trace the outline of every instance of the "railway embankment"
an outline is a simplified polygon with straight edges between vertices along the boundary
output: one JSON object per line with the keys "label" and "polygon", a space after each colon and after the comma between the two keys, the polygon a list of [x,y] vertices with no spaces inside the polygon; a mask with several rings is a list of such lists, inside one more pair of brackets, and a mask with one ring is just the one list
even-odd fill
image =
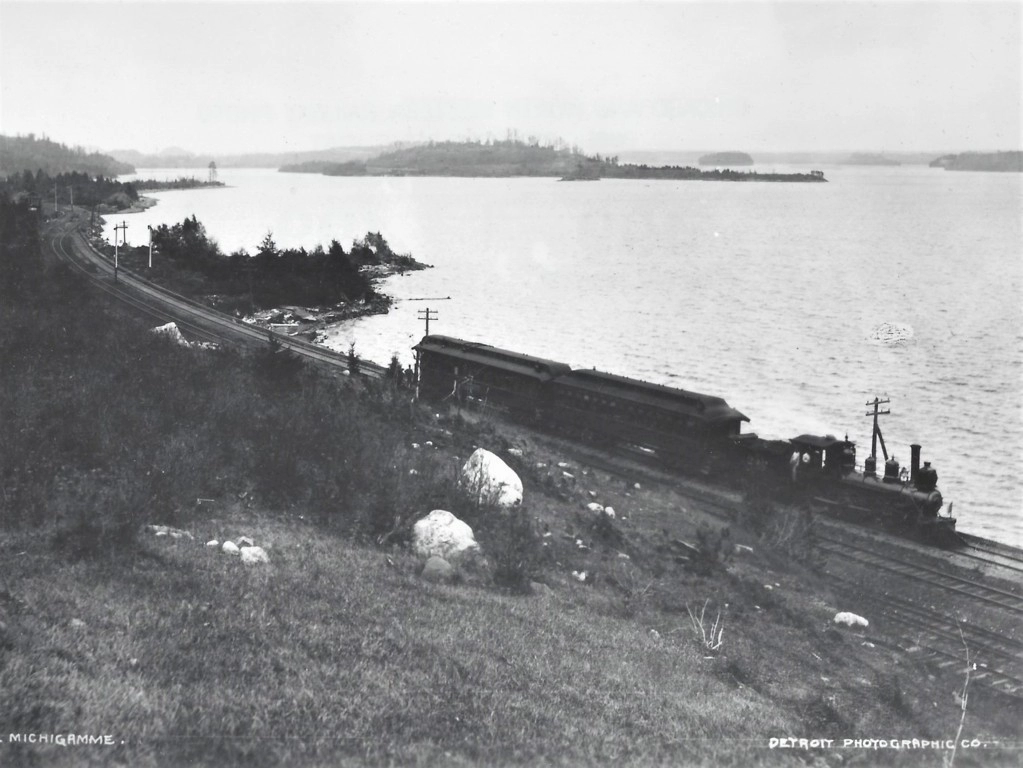
{"label": "railway embankment", "polygon": [[[949,665],[905,646],[907,636],[870,597],[883,584],[897,597],[902,583],[872,567],[850,572],[851,590],[837,588],[821,545],[823,521],[796,511],[759,506],[650,467],[481,415],[410,405],[410,392],[386,380],[327,376],[268,345],[248,352],[182,347],[150,333],[152,317],[110,302],[71,272],[42,264],[40,241],[5,223],[0,269],[17,280],[0,280],[0,345],[5,367],[0,515],[0,758],[57,765],[120,761],[126,764],[537,764],[932,765],[956,753],[955,765],[1018,764],[1020,699],[965,673],[984,633],[965,631],[962,654]],[[440,507],[470,523],[487,561],[445,583],[428,582],[408,544],[411,523]],[[524,483],[524,503],[510,514],[466,506],[453,473],[479,445],[503,457]],[[110,735],[111,746],[65,747],[19,736],[66,733]],[[263,549],[268,561],[248,563],[204,544],[246,537]],[[840,611],[853,611],[870,621],[866,629],[835,624]],[[941,591],[905,598],[916,608],[941,607]],[[150,524],[189,532],[190,536],[155,535]]]}

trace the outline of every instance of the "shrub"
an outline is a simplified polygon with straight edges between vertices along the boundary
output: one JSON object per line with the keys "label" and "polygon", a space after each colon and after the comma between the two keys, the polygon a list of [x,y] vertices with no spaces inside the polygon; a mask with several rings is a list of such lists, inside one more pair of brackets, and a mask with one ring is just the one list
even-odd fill
{"label": "shrub", "polygon": [[535,528],[530,516],[525,509],[520,508],[506,512],[496,512],[478,518],[473,528],[477,541],[491,563],[494,582],[499,586],[520,594],[528,594],[531,590],[530,583],[542,564],[542,541]]}

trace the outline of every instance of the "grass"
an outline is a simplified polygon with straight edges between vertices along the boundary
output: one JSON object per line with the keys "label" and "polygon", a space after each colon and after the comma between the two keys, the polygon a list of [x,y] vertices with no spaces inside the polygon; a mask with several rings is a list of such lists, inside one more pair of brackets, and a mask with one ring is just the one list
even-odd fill
{"label": "grass", "polygon": [[[836,600],[815,577],[813,559],[769,554],[769,541],[792,540],[794,552],[812,547],[812,538],[791,528],[714,530],[688,500],[575,466],[576,485],[561,484],[557,450],[498,423],[445,420],[414,410],[394,387],[327,378],[270,352],[251,356],[177,348],[148,334],[148,325],[93,298],[87,287],[60,273],[24,271],[0,307],[0,417],[0,765],[572,765],[585,764],[672,765],[879,764],[934,764],[934,753],[768,751],[771,736],[950,739],[962,718],[952,693],[962,682],[830,625]],[[433,508],[447,508],[472,521],[490,566],[452,586],[426,583],[405,545],[411,523]],[[494,517],[457,499],[454,470],[479,444],[503,454],[514,440],[526,449],[521,457],[508,456],[525,483],[527,504],[516,516]],[[1019,712],[981,687],[975,687],[964,737],[1007,740],[1018,735]],[[112,734],[116,746],[66,747],[9,743],[19,733]],[[250,567],[202,544],[245,535],[268,550],[271,565]],[[727,627],[722,646],[710,654],[695,633],[685,606],[703,606]],[[1014,752],[963,750],[956,764],[1013,764]],[[675,538],[708,545],[706,568],[678,556]],[[185,526],[196,539],[157,538],[145,532],[147,522]],[[584,511],[593,496],[617,509],[615,521]],[[729,557],[732,542],[752,544],[757,552]],[[570,573],[585,570],[592,577],[580,584]]]}
{"label": "grass", "polygon": [[[275,764],[342,757],[373,763],[420,764],[448,760],[482,764],[570,758],[590,762],[675,762],[681,754],[710,761],[721,742],[740,732],[789,731],[797,724],[749,690],[737,689],[708,674],[710,664],[684,636],[657,639],[636,622],[594,616],[586,587],[540,599],[516,597],[478,588],[429,585],[420,581],[409,557],[358,547],[285,524],[237,520],[206,524],[200,538],[228,530],[246,530],[272,554],[270,569],[251,568],[198,542],[147,539],[129,562],[82,561],[55,568],[51,551],[37,540],[22,540],[2,551],[16,563],[14,646],[0,673],[0,705],[5,729],[29,732],[102,732],[128,742],[114,751],[131,764]],[[45,760],[74,765],[79,756],[55,747],[39,750]]]}

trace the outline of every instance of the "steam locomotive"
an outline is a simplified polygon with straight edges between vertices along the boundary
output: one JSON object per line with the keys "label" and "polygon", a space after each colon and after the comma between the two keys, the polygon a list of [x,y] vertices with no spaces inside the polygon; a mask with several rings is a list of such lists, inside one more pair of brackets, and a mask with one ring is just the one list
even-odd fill
{"label": "steam locomotive", "polygon": [[[753,464],[764,468],[778,494],[805,501],[838,514],[897,526],[909,525],[941,538],[954,533],[955,519],[939,514],[943,505],[935,469],[927,462],[920,466],[920,445],[911,445],[911,463],[907,469],[888,456],[878,423],[880,400],[875,399],[871,454],[858,469],[855,444],[846,438],[805,434],[786,440],[766,440],[740,429],[750,419],[719,397],[651,383],[594,370],[573,369],[566,364],[441,335],[427,335],[416,346],[419,396],[427,400],[461,405],[478,404],[586,441],[608,446],[629,445],[653,452],[665,463],[714,478],[735,480]],[[878,476],[876,461],[878,439],[885,459],[882,476]]]}

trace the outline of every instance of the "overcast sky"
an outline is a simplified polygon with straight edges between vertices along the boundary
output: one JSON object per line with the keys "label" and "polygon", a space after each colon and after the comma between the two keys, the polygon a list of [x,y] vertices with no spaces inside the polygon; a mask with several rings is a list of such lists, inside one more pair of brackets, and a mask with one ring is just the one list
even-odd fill
{"label": "overcast sky", "polygon": [[856,2],[566,3],[210,3],[0,2],[0,133],[38,133],[71,145],[152,152],[174,145],[197,152],[285,151],[418,140],[505,137],[509,129],[546,139],[561,137],[591,153],[649,149],[830,150],[971,150],[1021,148],[1021,2]]}

